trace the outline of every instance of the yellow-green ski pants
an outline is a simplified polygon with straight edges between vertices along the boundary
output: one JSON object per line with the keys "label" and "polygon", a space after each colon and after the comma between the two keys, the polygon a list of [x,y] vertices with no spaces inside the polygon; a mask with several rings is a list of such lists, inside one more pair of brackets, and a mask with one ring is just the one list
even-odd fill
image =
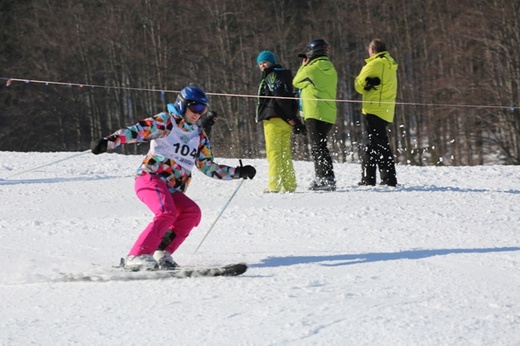
{"label": "yellow-green ski pants", "polygon": [[294,192],[297,186],[295,173],[292,160],[291,147],[291,142],[292,126],[280,118],[272,118],[269,120],[264,120],[263,123],[266,146],[266,152],[268,164],[268,184],[266,189],[272,192]]}

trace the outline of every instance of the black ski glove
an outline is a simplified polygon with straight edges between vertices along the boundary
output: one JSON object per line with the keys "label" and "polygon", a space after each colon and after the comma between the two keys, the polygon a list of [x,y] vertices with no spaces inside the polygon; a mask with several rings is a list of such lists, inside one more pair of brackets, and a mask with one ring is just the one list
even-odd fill
{"label": "black ski glove", "polygon": [[106,152],[108,147],[108,139],[104,138],[102,138],[100,139],[92,142],[91,145],[91,149],[92,153],[96,155]]}
{"label": "black ski glove", "polygon": [[300,123],[296,123],[293,127],[293,133],[297,135],[298,134],[306,135],[307,133],[307,129],[305,125],[303,123],[299,122]]}
{"label": "black ski glove", "polygon": [[372,89],[378,90],[374,88],[377,86],[381,84],[381,80],[377,77],[371,78],[372,77],[368,77],[364,80],[366,81],[366,86],[365,84],[364,90],[368,91]]}
{"label": "black ski glove", "polygon": [[253,179],[256,174],[256,170],[253,166],[249,165],[245,165],[247,166],[242,166],[236,167],[235,175],[243,179]]}
{"label": "black ski glove", "polygon": [[209,111],[207,115],[207,117],[210,121],[212,126],[214,124],[215,124],[219,116],[217,112],[215,111]]}

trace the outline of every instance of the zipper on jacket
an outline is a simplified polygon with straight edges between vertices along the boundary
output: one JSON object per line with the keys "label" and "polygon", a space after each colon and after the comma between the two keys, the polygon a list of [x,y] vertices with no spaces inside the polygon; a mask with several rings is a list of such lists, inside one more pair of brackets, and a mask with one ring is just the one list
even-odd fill
{"label": "zipper on jacket", "polygon": [[383,83],[385,67],[383,63],[383,69],[381,77],[381,81],[379,93],[379,106],[381,106],[382,95],[383,87]]}

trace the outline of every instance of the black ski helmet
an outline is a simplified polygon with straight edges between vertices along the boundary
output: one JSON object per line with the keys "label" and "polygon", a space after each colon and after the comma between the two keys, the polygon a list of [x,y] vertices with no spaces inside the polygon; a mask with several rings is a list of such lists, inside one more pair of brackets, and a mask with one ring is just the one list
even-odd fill
{"label": "black ski helmet", "polygon": [[312,39],[308,44],[306,48],[305,54],[308,59],[312,59],[321,56],[325,56],[327,55],[328,47],[328,43],[323,39]]}

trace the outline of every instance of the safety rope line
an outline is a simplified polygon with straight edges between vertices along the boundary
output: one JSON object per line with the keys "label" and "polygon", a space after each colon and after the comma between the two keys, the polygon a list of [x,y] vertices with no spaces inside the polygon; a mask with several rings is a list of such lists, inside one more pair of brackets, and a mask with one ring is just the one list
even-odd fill
{"label": "safety rope line", "polygon": [[[62,82],[14,78],[0,77],[0,80],[6,80],[6,86],[10,86],[14,82],[33,83],[49,85],[58,85],[70,87],[75,86],[82,88],[88,87],[91,88],[138,91],[159,92],[162,96],[165,93],[178,93],[181,91],[151,88],[123,87],[101,85],[81,83]],[[379,102],[383,104],[392,104],[410,106],[446,107],[475,108],[507,109],[513,111],[519,108],[518,106],[489,105],[467,104],[444,104],[428,103],[406,102]],[[288,99],[337,102],[342,103],[362,103],[362,100],[324,99],[287,97],[275,96],[266,96],[242,94],[224,93],[216,93],[206,92],[207,95],[216,96],[250,98],[265,98]]]}

